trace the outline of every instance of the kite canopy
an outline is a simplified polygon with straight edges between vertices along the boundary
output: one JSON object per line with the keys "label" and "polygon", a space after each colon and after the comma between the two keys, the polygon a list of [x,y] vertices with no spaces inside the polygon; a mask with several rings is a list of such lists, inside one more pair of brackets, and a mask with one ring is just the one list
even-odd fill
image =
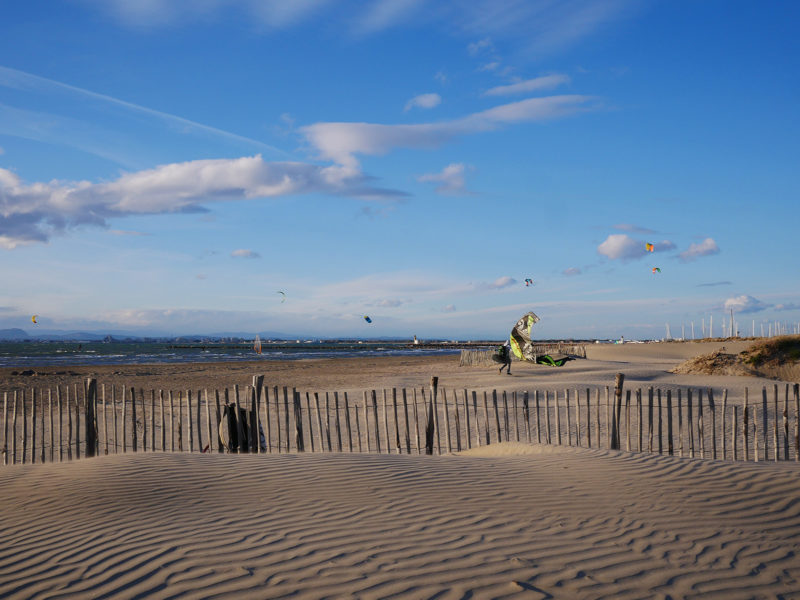
{"label": "kite canopy", "polygon": [[651,272],[655,274],[656,272],[660,273],[661,271],[662,270],[658,267],[653,267]]}
{"label": "kite canopy", "polygon": [[38,315],[32,315],[31,320],[35,325],[38,321],[37,322]]}
{"label": "kite canopy", "polygon": [[653,244],[648,242],[648,243],[645,244],[646,247],[646,251],[650,252],[654,252],[654,246]]}
{"label": "kite canopy", "polygon": [[528,312],[519,319],[512,330],[509,338],[512,351],[517,358],[521,360],[535,361],[536,360],[531,339],[531,331],[534,324],[541,320],[534,312]]}
{"label": "kite canopy", "polygon": [[369,316],[365,315],[363,317],[366,322],[368,323],[372,323],[372,319]]}

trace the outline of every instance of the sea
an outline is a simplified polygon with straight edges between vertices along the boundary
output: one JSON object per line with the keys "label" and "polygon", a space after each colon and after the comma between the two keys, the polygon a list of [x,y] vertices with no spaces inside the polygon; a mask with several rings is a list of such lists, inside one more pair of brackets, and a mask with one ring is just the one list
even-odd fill
{"label": "sea", "polygon": [[384,341],[342,341],[308,340],[280,341],[263,341],[261,354],[255,352],[252,343],[201,343],[96,341],[85,342],[41,341],[0,341],[0,367],[64,366],[198,362],[251,361],[266,360],[292,360],[345,357],[404,356],[415,356],[459,353],[461,347],[456,342],[416,345],[406,342]]}

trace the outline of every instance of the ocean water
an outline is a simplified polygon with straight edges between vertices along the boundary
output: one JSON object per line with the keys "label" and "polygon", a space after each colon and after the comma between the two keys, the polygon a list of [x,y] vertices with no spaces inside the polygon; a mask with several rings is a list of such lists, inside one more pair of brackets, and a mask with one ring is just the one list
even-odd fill
{"label": "ocean water", "polygon": [[184,344],[157,342],[0,342],[0,367],[28,367],[54,365],[133,364],[188,362],[207,362],[273,360],[287,360],[363,356],[382,356],[425,355],[460,352],[457,347],[414,347],[406,343],[390,342],[285,342],[262,342],[262,354],[257,354],[249,344]]}

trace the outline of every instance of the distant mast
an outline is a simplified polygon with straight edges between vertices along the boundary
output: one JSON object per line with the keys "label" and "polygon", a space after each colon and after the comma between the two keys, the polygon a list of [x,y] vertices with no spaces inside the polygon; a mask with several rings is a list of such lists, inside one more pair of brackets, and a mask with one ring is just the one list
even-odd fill
{"label": "distant mast", "polygon": [[257,354],[261,354],[262,352],[262,343],[259,335],[258,334],[255,336],[254,345],[254,350]]}

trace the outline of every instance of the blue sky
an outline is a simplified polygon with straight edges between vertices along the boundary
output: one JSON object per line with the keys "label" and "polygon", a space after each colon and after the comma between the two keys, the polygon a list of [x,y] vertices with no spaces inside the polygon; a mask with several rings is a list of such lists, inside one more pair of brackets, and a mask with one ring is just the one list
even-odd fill
{"label": "blue sky", "polygon": [[31,0],[4,2],[0,14],[0,327],[32,328],[29,315],[37,313],[40,331],[73,329],[167,334],[277,331],[306,336],[504,337],[520,315],[531,309],[542,318],[535,332],[538,337],[663,337],[668,322],[673,336],[714,319],[715,335],[732,308],[743,335],[768,322],[800,323],[800,285],[796,246],[798,215],[798,5],[794,2],[579,0],[506,0],[222,1]]}

